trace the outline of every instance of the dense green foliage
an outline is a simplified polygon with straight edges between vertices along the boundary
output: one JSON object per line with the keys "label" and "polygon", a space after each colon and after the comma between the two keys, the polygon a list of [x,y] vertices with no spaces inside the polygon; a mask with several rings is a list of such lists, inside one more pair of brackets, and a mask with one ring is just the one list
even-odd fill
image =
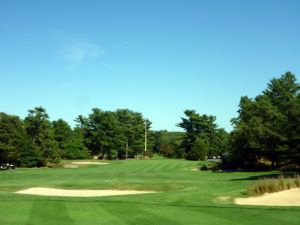
{"label": "dense green foliage", "polygon": [[[0,224],[35,225],[129,225],[137,224],[142,225],[197,225],[201,224],[218,225],[251,225],[255,224],[266,225],[280,225],[284,224],[293,225],[298,225],[300,221],[299,215],[300,207],[272,207],[235,205],[231,200],[235,197],[242,197],[243,193],[254,178],[267,175],[271,173],[255,172],[215,173],[208,171],[194,171],[190,169],[206,162],[199,162],[180,160],[161,160],[143,160],[111,161],[109,165],[101,166],[92,165],[71,169],[60,168],[54,169],[20,169],[13,171],[0,172]],[[122,196],[83,198],[34,196],[14,194],[15,191],[36,186],[70,189],[127,189],[150,190],[158,191],[158,193],[150,194]]]}
{"label": "dense green foliage", "polygon": [[131,111],[127,109],[120,109],[115,112],[105,111],[95,108],[87,118],[80,116],[76,119],[77,123],[77,127],[72,129],[67,122],[61,119],[51,122],[45,109],[41,107],[37,107],[28,111],[27,117],[23,120],[16,116],[0,113],[0,163],[14,163],[19,165],[28,167],[43,166],[47,165],[52,166],[59,164],[61,159],[85,159],[94,156],[111,159],[135,157],[144,155],[145,151],[144,145],[145,137],[145,129],[149,132],[151,122],[143,118],[141,113]]}
{"label": "dense green foliage", "polygon": [[188,110],[184,111],[186,118],[182,118],[182,122],[177,125],[185,130],[185,135],[181,145],[184,150],[186,158],[192,160],[204,160],[206,156],[221,156],[223,152],[227,151],[228,141],[228,136],[227,132],[223,129],[218,128],[216,122],[215,124],[216,117],[212,116],[198,114],[195,110]]}
{"label": "dense green foliage", "polygon": [[100,158],[111,159],[134,158],[143,155],[145,150],[144,146],[145,136],[145,128],[147,132],[150,128],[151,123],[146,119],[144,119],[141,113],[136,112],[126,109],[120,109],[115,112],[109,111],[103,111],[95,107],[87,118],[80,116],[76,119],[77,123],[77,127],[81,130],[84,136],[84,142],[85,144],[91,152],[91,154]]}
{"label": "dense green foliage", "polygon": [[184,136],[184,132],[171,132],[166,130],[162,130],[160,131],[151,131],[149,135],[149,149],[154,153],[159,154],[167,158],[183,158],[184,156],[184,152],[182,148],[181,147],[181,142]]}
{"label": "dense green foliage", "polygon": [[24,128],[23,123],[19,117],[15,116],[8,115],[4,113],[0,113],[0,162],[3,161],[13,162],[19,159],[20,157],[20,152],[17,150],[22,147],[25,137],[25,132]]}
{"label": "dense green foliage", "polygon": [[237,118],[232,119],[233,131],[229,134],[223,129],[218,127],[215,116],[198,113],[194,110],[184,110],[185,116],[178,125],[184,132],[150,131],[151,122],[140,113],[126,109],[119,109],[115,111],[104,111],[95,107],[87,117],[80,115],[76,118],[76,128],[72,129],[67,122],[61,119],[51,122],[45,108],[39,107],[29,110],[27,117],[23,120],[16,116],[0,113],[0,162],[14,162],[28,167],[58,164],[61,159],[85,159],[93,156],[102,159],[116,159],[139,158],[159,154],[167,158],[185,158],[191,160],[202,160],[222,156],[224,167],[253,169],[268,166],[273,168],[280,167],[300,167],[300,86],[294,74],[287,72],[280,77],[272,79],[265,90],[253,99],[246,96],[241,97]]}
{"label": "dense green foliage", "polygon": [[296,78],[294,74],[288,72],[277,79],[272,79],[267,88],[263,93],[252,99],[246,96],[241,98],[239,113],[238,117],[232,120],[234,127],[231,137],[232,147],[226,162],[232,166],[248,168],[251,169],[266,163],[270,162],[273,167],[292,166],[300,166],[300,84],[296,82]]}
{"label": "dense green foliage", "polygon": [[54,131],[51,123],[45,109],[41,107],[37,107],[34,109],[29,111],[29,115],[24,119],[25,129],[27,134],[30,138],[34,147],[38,153],[38,155],[42,155],[42,160],[46,163],[58,163],[60,160],[60,154],[58,144],[55,140],[54,135]]}

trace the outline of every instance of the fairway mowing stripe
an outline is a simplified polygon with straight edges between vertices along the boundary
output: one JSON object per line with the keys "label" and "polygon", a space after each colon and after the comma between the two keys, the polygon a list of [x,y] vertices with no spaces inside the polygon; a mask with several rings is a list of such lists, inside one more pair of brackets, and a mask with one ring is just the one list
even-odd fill
{"label": "fairway mowing stripe", "polygon": [[119,167],[106,167],[106,168],[98,172],[101,172],[102,174],[111,173],[119,173],[124,172],[122,171],[124,170]]}
{"label": "fairway mowing stripe", "polygon": [[251,207],[247,206],[245,207],[241,207],[234,205],[229,206],[219,205],[214,206],[210,205],[194,205],[176,204],[168,203],[164,204],[160,203],[150,203],[136,202],[116,201],[100,201],[103,203],[111,203],[126,204],[143,205],[162,206],[178,207],[195,208],[205,208],[220,209],[224,208],[229,209],[239,209],[246,210],[250,209],[255,210],[280,210],[295,211],[299,211],[300,213],[300,207]]}
{"label": "fairway mowing stripe", "polygon": [[36,202],[34,201],[49,202],[66,202],[89,203],[94,203],[107,204],[105,203],[114,204],[126,204],[141,205],[164,206],[178,207],[195,208],[208,208],[223,209],[221,208],[248,210],[264,210],[279,211],[283,210],[290,211],[295,211],[300,212],[300,207],[287,207],[273,206],[275,207],[267,206],[240,206],[232,204],[233,205],[189,205],[183,204],[161,203],[138,202],[132,201],[122,201],[106,200],[103,198],[107,198],[122,197],[120,196],[110,196],[102,197],[101,201],[98,197],[93,197],[98,199],[91,199],[93,198],[88,199],[83,197],[73,198],[66,197],[46,196],[49,198],[44,200],[45,196],[35,196],[35,199],[12,199],[10,195],[10,198],[5,199],[1,197],[1,202],[8,201],[8,202],[15,201],[20,202],[31,201]]}
{"label": "fairway mowing stripe", "polygon": [[108,173],[115,174],[113,173],[120,174],[129,174],[139,172],[139,173],[141,172],[139,168],[135,167],[121,167],[117,168],[113,168],[101,171],[104,173]]}
{"label": "fairway mowing stripe", "polygon": [[124,215],[126,215],[125,219],[124,217],[122,218],[126,223],[127,224],[139,224],[144,222],[146,217],[142,215],[147,215],[147,218],[155,218],[156,221],[159,221],[160,224],[168,224],[177,225],[181,224],[174,221],[174,217],[171,219],[167,218],[161,214],[161,210],[159,211],[159,215],[158,213],[154,213],[149,209],[142,209],[142,207],[136,208],[125,207],[122,209],[116,210],[114,206],[109,205],[105,205],[104,210],[105,210],[112,215],[119,218],[123,216]]}
{"label": "fairway mowing stripe", "polygon": [[178,167],[178,163],[177,165],[171,164],[165,164],[163,168],[161,168],[165,171],[175,171],[173,170],[180,171],[181,170],[179,166]]}
{"label": "fairway mowing stripe", "polygon": [[145,165],[140,165],[138,166],[133,166],[129,168],[124,168],[122,171],[122,172],[127,174],[136,173],[143,173],[145,168],[147,168],[147,166]]}
{"label": "fairway mowing stripe", "polygon": [[[58,203],[46,204],[36,201],[32,204],[31,209],[30,216],[28,219],[26,224],[42,224],[42,222],[46,217],[47,219],[47,224],[54,224],[61,223],[65,225],[74,224],[74,222],[70,216],[65,202],[57,204]],[[49,223],[50,221],[51,219],[51,223]]]}
{"label": "fairway mowing stripe", "polygon": [[117,217],[112,216],[108,213],[106,212],[105,207],[97,202],[90,204],[73,203],[70,202],[66,204],[69,211],[73,212],[71,215],[73,219],[75,219],[77,223],[75,224],[82,224],[80,225],[91,224],[95,224],[95,221],[104,218],[109,221],[109,224],[125,224],[121,222],[123,221]]}
{"label": "fairway mowing stripe", "polygon": [[153,172],[153,170],[155,167],[147,165],[142,165],[135,170],[138,172],[143,172],[148,173],[149,172]]}
{"label": "fairway mowing stripe", "polygon": [[163,166],[159,163],[155,164],[151,164],[147,166],[148,170],[155,171],[155,172],[160,171],[160,170],[162,167]]}
{"label": "fairway mowing stripe", "polygon": [[154,165],[146,167],[147,169],[146,171],[148,172],[159,173],[157,172],[161,173],[168,172],[163,168],[166,166],[159,164],[155,165]]}

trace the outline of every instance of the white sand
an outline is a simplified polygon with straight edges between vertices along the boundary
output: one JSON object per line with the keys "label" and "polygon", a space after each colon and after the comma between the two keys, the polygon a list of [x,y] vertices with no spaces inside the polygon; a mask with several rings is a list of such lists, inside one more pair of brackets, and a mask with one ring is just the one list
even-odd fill
{"label": "white sand", "polygon": [[71,164],[78,165],[106,165],[110,163],[97,162],[93,162],[83,161],[77,161],[79,162],[73,161],[75,162],[71,162]]}
{"label": "white sand", "polygon": [[82,161],[75,161],[73,162],[69,162],[71,163],[64,164],[64,168],[77,168],[81,165],[108,165],[109,163],[98,162]]}
{"label": "white sand", "polygon": [[126,190],[72,190],[58,189],[50,188],[38,187],[35,187],[31,188],[15,192],[15,193],[22,194],[35,195],[50,196],[71,197],[92,197],[107,196],[126,195],[141,194],[152,193],[156,193],[151,191],[146,191]]}
{"label": "white sand", "polygon": [[232,198],[229,196],[220,196],[216,198],[217,200],[224,201],[230,200]]}
{"label": "white sand", "polygon": [[263,195],[258,197],[242,198],[236,198],[235,201],[236,204],[245,205],[254,205],[275,206],[300,206],[300,188],[294,188],[292,189],[274,193],[266,194]]}
{"label": "white sand", "polygon": [[65,163],[64,168],[77,168],[80,166],[76,165],[70,164],[66,164]]}

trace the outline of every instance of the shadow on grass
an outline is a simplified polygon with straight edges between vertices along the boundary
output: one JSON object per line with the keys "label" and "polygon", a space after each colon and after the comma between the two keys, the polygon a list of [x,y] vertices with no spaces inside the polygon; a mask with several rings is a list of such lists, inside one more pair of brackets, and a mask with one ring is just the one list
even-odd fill
{"label": "shadow on grass", "polygon": [[273,172],[275,173],[262,175],[250,176],[245,178],[241,178],[231,179],[231,181],[236,181],[251,180],[268,179],[276,179],[280,176],[282,175],[283,176],[286,178],[293,178],[299,173],[291,172]]}

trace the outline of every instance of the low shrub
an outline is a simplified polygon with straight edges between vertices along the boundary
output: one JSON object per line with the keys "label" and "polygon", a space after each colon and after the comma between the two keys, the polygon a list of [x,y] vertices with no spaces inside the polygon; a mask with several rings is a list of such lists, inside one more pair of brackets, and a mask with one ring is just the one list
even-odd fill
{"label": "low shrub", "polygon": [[208,170],[213,171],[215,172],[220,170],[220,165],[217,163],[214,163],[210,164],[204,165],[198,168],[203,171],[207,171]]}

